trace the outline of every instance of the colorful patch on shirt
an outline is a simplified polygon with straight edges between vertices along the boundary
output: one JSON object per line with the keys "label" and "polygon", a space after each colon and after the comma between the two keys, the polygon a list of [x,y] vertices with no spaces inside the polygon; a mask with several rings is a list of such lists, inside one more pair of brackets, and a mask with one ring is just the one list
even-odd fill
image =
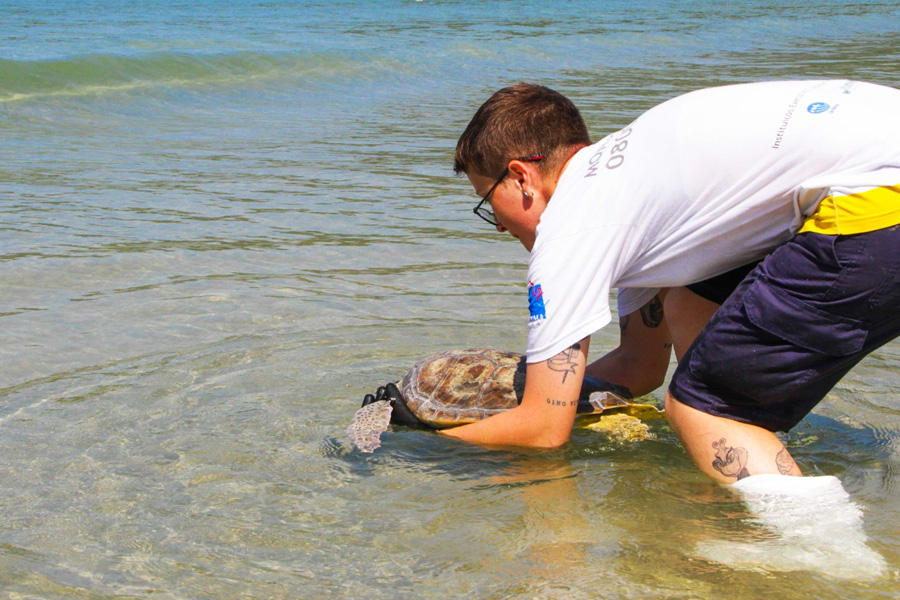
{"label": "colorful patch on shirt", "polygon": [[528,287],[528,297],[530,318],[530,322],[542,320],[546,318],[546,311],[542,288],[539,284],[534,284],[533,282],[529,282]]}

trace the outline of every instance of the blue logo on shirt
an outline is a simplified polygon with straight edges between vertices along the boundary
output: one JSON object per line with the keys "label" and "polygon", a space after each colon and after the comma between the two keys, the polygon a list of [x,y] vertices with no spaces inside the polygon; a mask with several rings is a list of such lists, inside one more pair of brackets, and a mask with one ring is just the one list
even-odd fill
{"label": "blue logo on shirt", "polygon": [[530,322],[541,320],[546,318],[546,312],[542,289],[540,285],[529,282],[528,291]]}
{"label": "blue logo on shirt", "polygon": [[822,102],[816,102],[811,104],[807,107],[807,111],[813,114],[817,114],[825,112],[830,108],[829,104]]}

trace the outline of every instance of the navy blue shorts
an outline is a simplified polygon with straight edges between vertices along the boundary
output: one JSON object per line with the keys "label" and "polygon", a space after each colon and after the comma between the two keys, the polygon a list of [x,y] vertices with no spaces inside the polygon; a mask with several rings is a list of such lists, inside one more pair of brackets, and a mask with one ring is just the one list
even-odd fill
{"label": "navy blue shorts", "polygon": [[703,298],[720,305],[724,303],[737,287],[756,266],[759,261],[742,266],[720,275],[692,284],[686,285],[687,289]]}
{"label": "navy blue shorts", "polygon": [[761,426],[773,431],[787,431],[799,422],[857,362],[875,349],[900,335],[900,226],[855,235],[833,236],[811,233],[798,234],[766,258],[743,281],[718,310],[682,358],[671,381],[669,391],[676,400],[710,414]]}

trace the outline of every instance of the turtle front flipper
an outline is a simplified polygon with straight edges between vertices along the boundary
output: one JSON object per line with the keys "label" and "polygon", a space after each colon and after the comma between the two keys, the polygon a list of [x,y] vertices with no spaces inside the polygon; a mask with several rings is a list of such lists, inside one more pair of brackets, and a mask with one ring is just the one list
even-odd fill
{"label": "turtle front flipper", "polygon": [[347,430],[351,441],[358,449],[364,452],[372,452],[380,446],[380,437],[391,423],[413,428],[434,429],[427,424],[419,420],[408,406],[399,389],[395,383],[389,383],[378,388],[375,394],[366,394],[361,407],[355,414]]}
{"label": "turtle front flipper", "polygon": [[380,436],[389,426],[393,409],[390,402],[385,400],[373,401],[365,404],[354,415],[348,428],[349,439],[361,452],[371,453],[381,445]]}

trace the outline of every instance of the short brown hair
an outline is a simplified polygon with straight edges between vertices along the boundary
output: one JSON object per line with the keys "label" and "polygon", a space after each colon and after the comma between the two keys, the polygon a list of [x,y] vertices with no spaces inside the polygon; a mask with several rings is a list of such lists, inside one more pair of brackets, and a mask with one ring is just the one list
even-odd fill
{"label": "short brown hair", "polygon": [[576,106],[562,94],[540,85],[521,83],[496,91],[477,111],[458,141],[454,162],[454,173],[475,173],[488,176],[497,176],[511,160],[540,153],[546,158],[539,164],[543,172],[548,172],[570,156],[572,149],[590,145],[591,141],[585,124]]}

